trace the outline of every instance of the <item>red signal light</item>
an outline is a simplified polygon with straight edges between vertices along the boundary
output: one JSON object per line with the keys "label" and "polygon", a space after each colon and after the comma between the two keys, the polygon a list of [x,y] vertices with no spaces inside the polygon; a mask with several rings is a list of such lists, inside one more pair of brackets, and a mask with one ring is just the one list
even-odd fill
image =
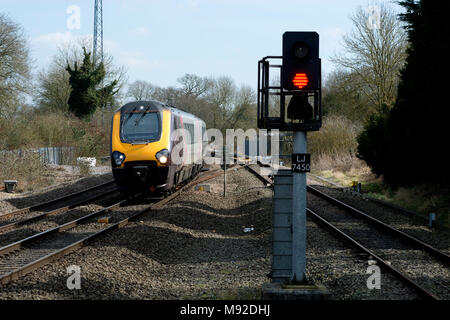
{"label": "red signal light", "polygon": [[309,80],[307,76],[307,74],[303,73],[297,73],[294,78],[293,80],[293,84],[300,89],[301,89],[308,85]]}

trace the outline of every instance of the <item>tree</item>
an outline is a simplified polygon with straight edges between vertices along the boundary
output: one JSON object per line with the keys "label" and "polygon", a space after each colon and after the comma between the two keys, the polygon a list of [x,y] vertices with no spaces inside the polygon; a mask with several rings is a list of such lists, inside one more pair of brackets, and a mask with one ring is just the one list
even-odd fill
{"label": "tree", "polygon": [[154,98],[155,92],[157,88],[152,84],[150,82],[139,80],[137,80],[129,85],[128,87],[127,96],[139,101],[144,100],[150,100]]}
{"label": "tree", "polygon": [[218,79],[214,79],[211,86],[206,98],[212,107],[211,110],[213,117],[213,121],[212,126],[220,130],[224,130],[229,128],[229,121],[231,117],[234,106],[235,97],[236,91],[236,87],[232,78],[226,77],[219,77]]}
{"label": "tree", "polygon": [[106,75],[103,61],[96,67],[91,60],[91,53],[88,53],[83,46],[84,58],[81,68],[77,68],[79,63],[75,62],[73,69],[67,61],[67,70],[70,76],[69,80],[72,90],[68,103],[69,103],[69,110],[75,115],[80,118],[85,118],[89,119],[92,116],[96,109],[101,107],[105,103],[111,103],[115,94],[117,93],[117,88],[118,81],[114,80],[109,84],[103,87],[100,87]]}
{"label": "tree", "polygon": [[181,90],[182,90],[183,94],[189,96],[199,97],[207,93],[211,88],[213,84],[212,80],[206,77],[203,78],[193,74],[186,74],[177,80],[182,86]]}
{"label": "tree", "polygon": [[36,90],[35,97],[38,106],[41,111],[55,112],[55,111],[59,110],[64,112],[69,110],[69,99],[72,88],[69,82],[70,75],[66,70],[62,70],[56,65],[49,66],[49,68],[38,73],[37,78],[38,85]]}
{"label": "tree", "polygon": [[351,33],[343,37],[343,43],[345,51],[343,55],[335,56],[332,61],[344,69],[351,72],[356,82],[360,84],[360,89],[376,108],[386,105],[391,106],[395,103],[399,76],[399,72],[403,65],[406,57],[405,52],[407,44],[406,39],[406,34],[402,28],[402,23],[398,20],[396,15],[392,9],[386,5],[381,3],[376,3],[372,7],[376,8],[376,13],[379,13],[379,20],[374,17],[371,12],[360,7],[351,18],[353,23],[354,28]]}
{"label": "tree", "polygon": [[[67,64],[74,68],[75,63],[82,65],[84,57],[82,48],[90,46],[91,40],[86,38],[81,38],[75,43],[68,43],[61,45],[58,49],[58,53],[53,56],[51,63],[47,68],[40,71],[37,76],[37,84],[34,96],[35,103],[41,111],[54,111],[58,110],[64,112],[69,110],[69,105],[68,103],[72,89],[69,80],[70,76],[67,70]],[[118,93],[113,96],[113,102],[109,105],[104,102],[103,107],[117,107],[121,102],[117,101],[121,91],[126,82],[126,71],[124,67],[115,64],[113,57],[109,53],[104,53],[104,58],[103,62],[105,70],[105,78],[102,82],[110,82],[117,80],[116,90]]]}
{"label": "tree", "polygon": [[29,92],[28,81],[30,77],[30,64],[29,51],[24,33],[21,27],[4,14],[0,14],[0,117],[11,117],[16,111],[23,95]]}
{"label": "tree", "polygon": [[324,84],[322,92],[323,97],[322,104],[323,112],[324,116],[333,115],[339,115],[344,116],[353,122],[363,124],[369,116],[376,111],[367,97],[362,91],[360,87],[362,85],[358,81],[358,76],[349,71],[341,70],[339,69],[329,74]]}
{"label": "tree", "polygon": [[364,160],[375,174],[379,176],[385,174],[389,169],[389,164],[392,159],[392,154],[388,132],[389,108],[385,104],[379,111],[378,113],[374,113],[370,115],[365,125],[364,131],[357,137],[358,144],[357,153],[358,158]]}
{"label": "tree", "polygon": [[[401,81],[398,88],[398,96],[395,105],[390,114],[389,125],[389,136],[392,142],[393,157],[390,170],[385,176],[388,181],[397,184],[411,184],[433,182],[449,184],[450,178],[450,171],[449,166],[450,158],[447,151],[448,119],[448,100],[447,91],[450,85],[450,40],[450,22],[447,16],[450,9],[450,0],[435,1],[427,0],[416,1],[408,0],[399,3],[406,9],[406,13],[400,16],[406,23],[410,45],[407,51],[408,55],[405,66],[401,72]],[[416,161],[417,157],[424,158],[423,162]]]}
{"label": "tree", "polygon": [[235,98],[235,106],[233,110],[232,116],[230,120],[230,128],[240,128],[246,130],[251,128],[255,128],[257,124],[257,116],[256,112],[257,107],[256,102],[256,94],[254,90],[249,86],[243,84],[237,92]]}

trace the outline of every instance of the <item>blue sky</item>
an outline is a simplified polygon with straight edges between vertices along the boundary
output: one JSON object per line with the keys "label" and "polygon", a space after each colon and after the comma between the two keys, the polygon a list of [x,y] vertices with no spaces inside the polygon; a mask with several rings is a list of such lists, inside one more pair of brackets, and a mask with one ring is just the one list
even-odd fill
{"label": "blue sky", "polygon": [[[340,37],[351,30],[350,16],[358,6],[368,7],[367,0],[279,0],[275,1],[255,0],[104,0],[104,33],[105,49],[113,55],[117,64],[125,66],[128,71],[129,82],[136,80],[146,80],[161,86],[175,86],[177,78],[188,72],[203,76],[231,76],[237,85],[246,84],[256,87],[257,61],[266,55],[281,55],[282,45],[282,34],[286,31],[317,31],[320,35],[324,74],[334,68],[329,59],[335,52],[341,51]],[[48,65],[51,58],[57,51],[57,46],[69,41],[74,41],[79,37],[84,37],[93,33],[93,14],[94,0],[1,0],[0,12],[5,13],[23,26],[30,42],[32,58],[35,62],[35,70],[39,70]],[[81,10],[80,29],[69,29],[66,24],[69,16],[66,9],[72,5],[78,6]]]}

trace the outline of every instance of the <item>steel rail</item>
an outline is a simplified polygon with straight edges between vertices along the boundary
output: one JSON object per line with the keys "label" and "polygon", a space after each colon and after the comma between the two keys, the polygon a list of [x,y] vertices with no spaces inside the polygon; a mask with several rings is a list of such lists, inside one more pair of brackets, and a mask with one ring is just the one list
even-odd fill
{"label": "steel rail", "polygon": [[448,264],[450,263],[450,256],[443,252],[418,239],[407,234],[373,217],[366,213],[347,204],[324,193],[311,186],[307,186],[307,190],[313,194],[340,207],[344,209],[355,216],[362,218],[367,221],[376,226],[382,228],[399,237],[412,243],[427,252],[434,255],[442,261]]}
{"label": "steel rail", "polygon": [[104,183],[96,186],[91,187],[87,189],[64,196],[51,200],[44,202],[28,207],[20,209],[4,214],[0,215],[0,220],[3,220],[7,218],[21,214],[27,213],[33,211],[38,211],[38,210],[52,205],[58,202],[71,199],[85,193],[92,191],[96,189],[99,189],[109,184],[110,184],[114,183],[114,179]]}
{"label": "steel rail", "polygon": [[265,176],[262,175],[254,169],[248,165],[247,165],[244,167],[256,176],[256,177],[260,179],[263,183],[268,184],[271,186],[273,186],[273,181],[269,178]]}
{"label": "steel rail", "polygon": [[324,225],[345,240],[350,243],[356,248],[361,251],[371,256],[378,262],[383,266],[388,269],[399,277],[405,282],[409,285],[413,287],[420,292],[423,297],[435,300],[440,300],[440,298],[434,294],[430,292],[418,284],[406,275],[397,269],[393,267],[387,262],[370,250],[365,247],[360,243],[342,231],[325,219],[318,214],[311,210],[307,208],[307,213],[311,216],[317,221]]}
{"label": "steel rail", "polygon": [[[196,179],[184,185],[178,190],[171,195],[163,199],[152,204],[148,207],[134,214],[129,217],[118,222],[83,239],[70,244],[58,250],[25,265],[0,276],[0,284],[5,285],[18,278],[69,253],[76,251],[97,238],[110,232],[121,228],[142,215],[148,212],[156,209],[175,199],[183,192],[199,182]],[[0,249],[0,256],[8,254],[21,248],[25,245],[38,240],[49,235],[68,230],[85,221],[115,207],[119,206],[131,199],[127,199],[84,217],[48,230],[15,243],[11,244]],[[206,177],[200,178],[202,182],[212,179],[224,173],[220,172]],[[234,166],[226,170],[228,171],[234,169]]]}
{"label": "steel rail", "polygon": [[63,232],[83,223],[90,219],[95,217],[105,212],[113,209],[129,201],[129,199],[121,200],[121,201],[110,206],[106,207],[87,215],[72,221],[63,224],[53,228],[49,229],[13,243],[0,248],[0,257],[20,249],[26,245],[31,243],[42,239],[50,235]]}
{"label": "steel rail", "polygon": [[[392,266],[370,250],[366,248],[360,243],[339,229],[309,208],[307,208],[307,213],[319,222],[350,243],[358,249],[371,256],[381,264],[395,274],[406,283],[415,289],[424,297],[428,299],[441,300],[438,296],[430,292],[397,269]],[[406,234],[364,213],[363,212],[327,195],[326,196],[327,198],[335,200],[335,204],[343,207],[348,210],[351,208],[356,210],[378,225],[379,222],[388,230],[408,239],[410,241],[420,245],[425,250],[433,253],[448,262],[449,256],[425,243]],[[249,170],[254,174],[264,181],[268,178],[261,175],[255,170]],[[315,191],[321,192],[307,185],[307,190],[316,195]]]}
{"label": "steel rail", "polygon": [[[378,226],[410,242],[424,250],[429,253],[432,254],[445,263],[450,264],[450,255],[447,254],[418,239],[403,232],[373,217],[366,213],[343,202],[330,196],[311,186],[307,186],[307,191],[328,201],[331,202],[340,207],[343,208],[356,216],[361,217],[374,225]],[[260,175],[257,171],[250,167],[247,167],[250,171],[256,175],[264,182],[272,183],[267,177]]]}
{"label": "steel rail", "polygon": [[[428,223],[429,221],[427,217],[423,215],[394,204],[362,194],[355,192],[357,191],[352,191],[352,193],[362,197],[363,198],[371,201],[375,203],[391,209],[406,217],[410,217],[412,216],[423,221],[424,223]],[[313,178],[329,184],[337,188],[345,189],[345,187],[334,182],[326,178],[312,174],[310,174]],[[450,231],[450,228],[446,226],[442,223],[438,221],[433,221],[433,225],[444,230]]]}
{"label": "steel rail", "polygon": [[3,225],[0,226],[0,233],[5,231],[25,225],[30,223],[38,221],[48,216],[53,216],[59,214],[65,213],[75,208],[85,204],[96,200],[114,193],[117,192],[117,188],[106,192],[89,198],[70,205],[53,210],[39,215],[34,217],[29,218],[15,222]]}

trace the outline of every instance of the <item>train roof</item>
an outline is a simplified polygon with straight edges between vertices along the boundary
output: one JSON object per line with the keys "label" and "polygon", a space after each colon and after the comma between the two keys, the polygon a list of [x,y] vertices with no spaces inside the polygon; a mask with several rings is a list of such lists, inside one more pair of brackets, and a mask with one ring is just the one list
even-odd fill
{"label": "train roof", "polygon": [[168,109],[175,113],[176,113],[182,116],[192,117],[204,122],[201,118],[199,118],[196,116],[181,109],[163,103],[155,100],[147,100],[145,101],[136,101],[128,103],[121,107],[118,111],[125,112],[129,112],[134,110],[139,107],[150,108],[151,111],[161,111],[164,109]]}

